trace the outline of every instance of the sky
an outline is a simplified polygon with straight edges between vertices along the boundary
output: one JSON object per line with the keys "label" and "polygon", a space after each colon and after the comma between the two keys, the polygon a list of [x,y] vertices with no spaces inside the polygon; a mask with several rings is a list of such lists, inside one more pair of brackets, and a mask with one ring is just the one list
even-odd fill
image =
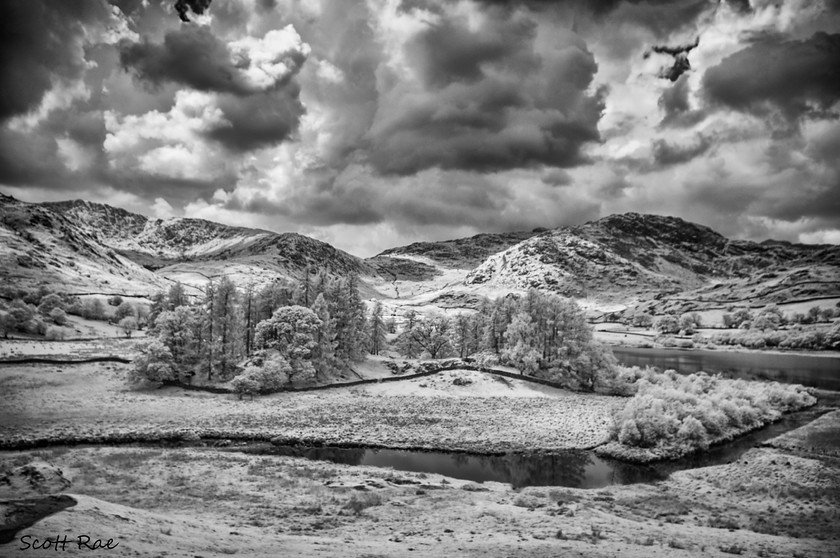
{"label": "sky", "polygon": [[175,0],[2,0],[0,8],[0,191],[28,202],[81,198],[117,206],[153,217],[196,217],[234,225],[305,234],[362,257],[411,242],[458,238],[475,234],[574,225],[616,213],[633,212],[672,215],[709,226],[730,238],[840,244],[840,0],[213,0],[202,14],[176,11]]}

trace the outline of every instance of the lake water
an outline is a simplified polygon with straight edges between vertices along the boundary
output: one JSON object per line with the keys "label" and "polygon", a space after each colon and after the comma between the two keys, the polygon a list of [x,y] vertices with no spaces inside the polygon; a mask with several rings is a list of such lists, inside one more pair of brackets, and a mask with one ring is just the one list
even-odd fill
{"label": "lake water", "polygon": [[673,369],[684,374],[693,373],[701,370],[711,374],[720,373],[726,376],[753,380],[760,379],[789,383],[799,383],[807,386],[832,390],[840,390],[840,358],[832,357],[774,353],[720,351],[695,349],[689,350],[649,348],[612,347],[613,352],[621,364],[632,366],[652,366],[664,369]]}

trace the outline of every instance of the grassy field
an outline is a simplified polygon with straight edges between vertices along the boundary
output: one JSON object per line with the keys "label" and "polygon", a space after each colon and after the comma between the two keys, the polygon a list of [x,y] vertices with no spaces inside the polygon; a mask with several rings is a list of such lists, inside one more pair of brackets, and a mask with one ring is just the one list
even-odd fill
{"label": "grassy field", "polygon": [[[1,403],[0,412],[0,443],[69,439],[92,441],[122,437],[200,434],[221,437],[283,438],[381,446],[450,449],[488,453],[527,449],[591,448],[607,441],[613,411],[625,403],[622,398],[579,394],[547,388],[514,398],[506,393],[514,389],[498,381],[496,391],[469,397],[435,396],[421,397],[393,388],[384,391],[379,386],[344,388],[299,394],[283,393],[241,401],[232,395],[200,393],[177,388],[133,389],[125,382],[128,366],[110,363],[62,366],[38,365],[3,366],[0,370]],[[474,377],[476,372],[462,371],[464,378]]]}
{"label": "grassy field", "polygon": [[[435,475],[308,461],[299,458],[258,456],[210,449],[170,449],[87,447],[0,453],[0,470],[41,458],[60,467],[74,483],[68,491],[80,502],[75,507],[44,519],[18,534],[43,537],[66,532],[112,537],[121,544],[117,556],[224,556],[409,556],[582,556],[595,557],[748,556],[829,558],[840,541],[838,526],[838,470],[808,458],[791,457],[770,449],[754,450],[734,464],[678,473],[657,485],[630,485],[588,490],[553,487],[531,487],[517,491],[498,483],[477,484]],[[10,544],[0,549],[4,556],[16,556]],[[47,556],[52,554],[26,551],[19,556]]]}

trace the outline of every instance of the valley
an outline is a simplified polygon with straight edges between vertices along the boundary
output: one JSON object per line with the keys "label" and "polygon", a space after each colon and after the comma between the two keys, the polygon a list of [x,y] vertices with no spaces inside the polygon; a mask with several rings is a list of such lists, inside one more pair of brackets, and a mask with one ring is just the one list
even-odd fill
{"label": "valley", "polygon": [[[171,556],[275,555],[278,548],[300,557],[341,554],[359,556],[450,555],[563,556],[831,556],[840,538],[840,404],[832,366],[839,361],[840,246],[730,241],[708,228],[670,217],[629,213],[561,229],[479,235],[450,241],[416,243],[362,259],[310,238],[189,219],[152,219],[105,205],[81,201],[33,204],[0,198],[0,260],[3,264],[0,312],[8,320],[0,349],[0,505],[16,553],[21,541],[74,531],[117,540],[122,555],[158,556],[164,547]],[[618,361],[597,342],[649,352],[649,363],[684,373],[718,372],[708,354],[801,356],[807,371],[773,376],[736,363],[732,381],[700,373],[686,376],[640,369],[617,349]],[[419,471],[401,463],[422,458],[435,452],[467,467],[509,467],[508,476],[474,480],[440,464]],[[307,458],[334,450],[353,453],[380,450],[395,452],[383,467]],[[76,503],[25,526],[8,519],[67,494]],[[35,462],[47,480],[61,471],[67,482],[20,482],[21,467]],[[357,354],[323,339],[351,339]],[[55,550],[28,548],[18,555],[45,556]],[[288,323],[304,338],[283,341]],[[548,467],[563,474],[527,474]],[[661,325],[672,318],[676,331]],[[703,461],[716,452],[726,458]]]}

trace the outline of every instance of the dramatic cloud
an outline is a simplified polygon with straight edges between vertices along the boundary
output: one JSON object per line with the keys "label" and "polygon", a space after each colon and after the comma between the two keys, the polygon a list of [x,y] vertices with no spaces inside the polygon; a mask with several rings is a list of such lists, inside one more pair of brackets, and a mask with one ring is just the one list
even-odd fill
{"label": "dramatic cloud", "polygon": [[653,142],[652,150],[654,161],[658,166],[667,166],[685,163],[705,153],[711,147],[711,143],[707,138],[701,137],[694,145],[673,145],[664,140],[657,140]]}
{"label": "dramatic cloud", "polygon": [[778,109],[788,118],[793,119],[808,113],[830,110],[840,97],[840,35],[819,32],[804,41],[765,41],[754,44],[726,58],[718,65],[707,70],[703,78],[703,88],[710,101],[733,109],[762,114],[773,108]]}
{"label": "dramatic cloud", "polygon": [[268,32],[262,39],[246,38],[226,43],[217,38],[209,28],[200,26],[186,26],[166,35],[163,44],[156,44],[145,41],[138,43],[123,41],[120,45],[120,60],[123,66],[135,72],[138,78],[156,85],[166,81],[177,82],[201,91],[212,91],[245,96],[282,87],[299,71],[309,52],[309,48],[291,26]]}
{"label": "dramatic cloud", "polygon": [[603,107],[602,94],[589,92],[597,65],[583,41],[571,31],[553,29],[551,36],[543,35],[528,14],[489,9],[484,12],[461,15],[451,13],[439,21],[423,22],[421,30],[408,40],[402,52],[395,53],[405,63],[396,70],[385,70],[380,76],[380,94],[377,115],[366,138],[370,143],[370,161],[381,173],[407,175],[432,167],[488,172],[542,164],[551,166],[568,167],[584,163],[583,145],[599,139],[597,124]]}
{"label": "dramatic cloud", "polygon": [[401,243],[498,231],[576,224],[612,213],[634,211],[677,215],[739,238],[824,242],[840,236],[840,12],[834,0],[229,0],[7,0],[0,3],[0,190],[32,201],[83,197],[163,217],[187,215],[311,235],[366,256]]}
{"label": "dramatic cloud", "polygon": [[71,0],[56,2],[45,0],[9,0],[0,2],[0,81],[2,88],[0,99],[0,121],[36,109],[45,93],[51,89],[55,81],[76,79],[85,69],[83,46],[86,25],[108,20],[112,14],[104,1]]}

